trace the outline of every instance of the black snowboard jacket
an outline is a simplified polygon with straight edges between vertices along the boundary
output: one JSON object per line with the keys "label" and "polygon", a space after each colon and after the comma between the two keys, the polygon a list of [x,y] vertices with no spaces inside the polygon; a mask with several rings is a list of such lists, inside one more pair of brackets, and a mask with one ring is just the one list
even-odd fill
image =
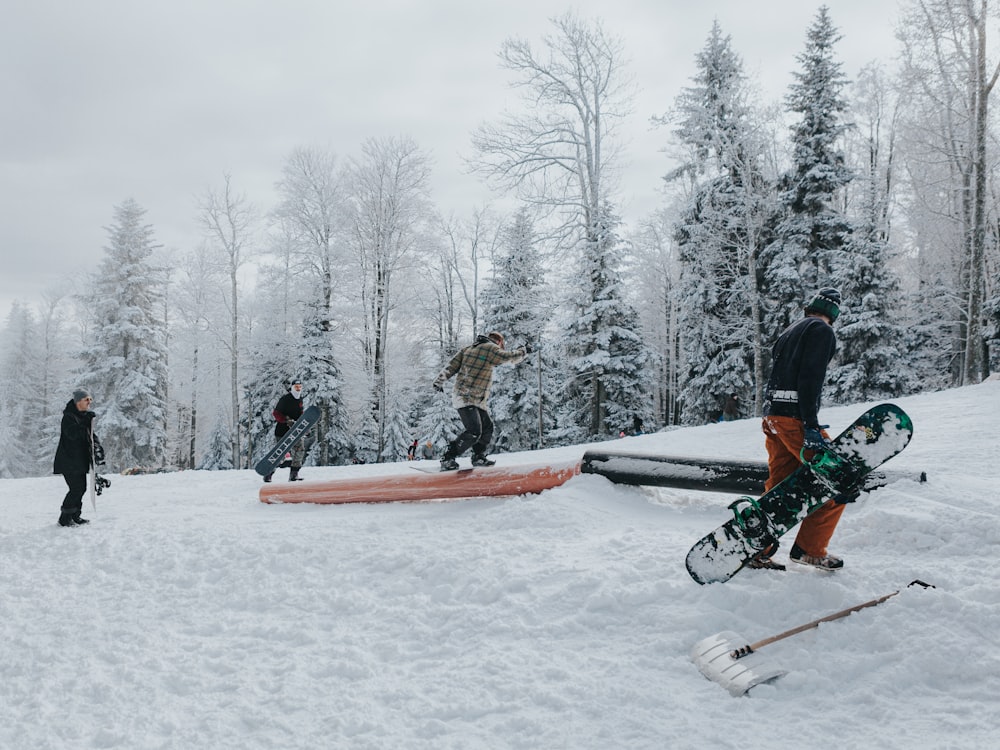
{"label": "black snowboard jacket", "polygon": [[[91,442],[92,421],[96,415],[91,411],[80,412],[71,398],[64,408],[61,424],[60,436],[55,455],[53,474],[85,474],[89,472],[93,461],[93,446]],[[95,434],[92,439],[99,444]]]}
{"label": "black snowboard jacket", "polygon": [[822,388],[826,375],[828,365],[836,351],[836,336],[832,327],[819,317],[807,316],[788,327],[779,337],[772,350],[772,369],[765,395],[764,416],[786,416],[800,419],[806,427],[817,427]]}
{"label": "black snowboard jacket", "polygon": [[286,434],[290,428],[288,422],[297,420],[302,416],[303,410],[303,399],[297,398],[289,391],[279,399],[272,413],[277,422],[274,433],[276,437],[280,438]]}

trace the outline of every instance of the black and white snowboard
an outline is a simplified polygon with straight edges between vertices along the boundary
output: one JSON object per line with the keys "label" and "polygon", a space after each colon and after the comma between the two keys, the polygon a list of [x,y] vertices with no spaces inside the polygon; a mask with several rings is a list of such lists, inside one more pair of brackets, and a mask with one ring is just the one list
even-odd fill
{"label": "black and white snowboard", "polygon": [[262,476],[266,476],[274,471],[283,460],[286,454],[291,448],[296,443],[316,424],[320,416],[320,410],[318,406],[312,405],[303,412],[302,416],[297,419],[292,427],[279,441],[255,466],[255,471]]}

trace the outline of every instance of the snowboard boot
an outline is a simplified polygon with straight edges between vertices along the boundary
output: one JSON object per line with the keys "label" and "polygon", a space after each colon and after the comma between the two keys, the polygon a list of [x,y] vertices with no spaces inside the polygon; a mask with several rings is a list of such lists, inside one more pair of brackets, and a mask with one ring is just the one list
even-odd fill
{"label": "snowboard boot", "polygon": [[836,570],[842,568],[844,564],[843,560],[837,557],[830,555],[817,556],[809,555],[800,547],[794,543],[789,555],[789,559],[794,562],[826,570]]}
{"label": "snowboard boot", "polygon": [[441,471],[451,471],[459,469],[459,465],[455,459],[451,457],[446,456],[441,459],[440,463],[441,467]]}
{"label": "snowboard boot", "polygon": [[766,569],[782,571],[786,570],[786,566],[775,561],[770,557],[759,554],[748,562],[748,567],[752,569]]}
{"label": "snowboard boot", "polygon": [[68,514],[61,514],[58,521],[59,526],[66,527],[72,527],[76,525],[74,521],[72,516]]}
{"label": "snowboard boot", "polygon": [[290,470],[289,481],[304,481],[299,475],[300,467],[292,467]]}
{"label": "snowboard boot", "polygon": [[263,477],[263,481],[267,483],[273,482],[272,481],[274,472],[272,471],[265,476]]}
{"label": "snowboard boot", "polygon": [[72,518],[74,525],[84,525],[89,523],[90,521],[78,515]]}
{"label": "snowboard boot", "polygon": [[474,454],[472,458],[472,465],[476,467],[487,467],[495,465],[495,460],[490,459],[484,454]]}
{"label": "snowboard boot", "polygon": [[779,547],[778,543],[776,542],[769,545],[764,549],[757,553],[746,565],[752,569],[767,569],[783,571],[786,570],[786,566],[776,562],[771,558],[777,551]]}

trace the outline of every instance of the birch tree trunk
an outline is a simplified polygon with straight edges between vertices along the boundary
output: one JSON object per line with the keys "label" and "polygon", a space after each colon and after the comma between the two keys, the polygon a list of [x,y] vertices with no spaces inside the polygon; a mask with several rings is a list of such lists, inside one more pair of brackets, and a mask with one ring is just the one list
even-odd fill
{"label": "birch tree trunk", "polygon": [[421,235],[430,217],[430,203],[428,193],[429,161],[410,138],[369,139],[364,145],[362,158],[352,162],[350,169],[351,241],[361,276],[361,299],[363,307],[363,354],[370,385],[370,412],[374,423],[375,455],[381,457],[386,446],[388,389],[387,352],[391,314],[396,303],[396,276],[410,265],[420,266]]}
{"label": "birch tree trunk", "polygon": [[228,351],[230,360],[229,374],[232,460],[235,468],[244,468],[241,443],[239,370],[240,348],[239,272],[249,259],[249,247],[257,220],[256,210],[244,195],[236,195],[233,189],[231,176],[227,172],[224,176],[224,187],[217,191],[207,191],[200,204],[200,219],[209,241],[219,253],[228,279],[229,289],[224,301],[229,313]]}

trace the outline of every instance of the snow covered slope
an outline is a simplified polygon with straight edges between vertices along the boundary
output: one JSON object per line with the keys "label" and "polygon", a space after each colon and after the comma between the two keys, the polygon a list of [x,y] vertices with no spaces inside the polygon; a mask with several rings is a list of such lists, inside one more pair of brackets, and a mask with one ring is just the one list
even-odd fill
{"label": "snow covered slope", "polygon": [[[60,477],[0,481],[0,747],[7,748],[700,748],[978,748],[993,746],[999,694],[1000,556],[1000,382],[897,400],[914,419],[915,439],[887,468],[928,472],[926,485],[904,480],[874,492],[848,508],[830,550],[847,561],[844,571],[744,571],[728,583],[698,587],[684,571],[684,555],[695,540],[726,518],[729,495],[618,486],[586,474],[538,496],[385,505],[269,506],[258,502],[259,477],[251,471],[114,477],[90,526],[66,530],[55,525],[64,486]],[[929,590],[907,589],[884,604],[762,649],[788,676],[737,699],[701,675],[687,657],[693,642],[727,629],[755,640],[899,589],[917,577],[938,586]],[[623,439],[600,447],[640,452],[762,460],[765,456],[758,421],[746,420]],[[303,469],[307,479],[412,471],[404,465]],[[572,461],[591,445],[500,457],[501,462]],[[824,409],[821,416],[836,433],[868,404]]]}

